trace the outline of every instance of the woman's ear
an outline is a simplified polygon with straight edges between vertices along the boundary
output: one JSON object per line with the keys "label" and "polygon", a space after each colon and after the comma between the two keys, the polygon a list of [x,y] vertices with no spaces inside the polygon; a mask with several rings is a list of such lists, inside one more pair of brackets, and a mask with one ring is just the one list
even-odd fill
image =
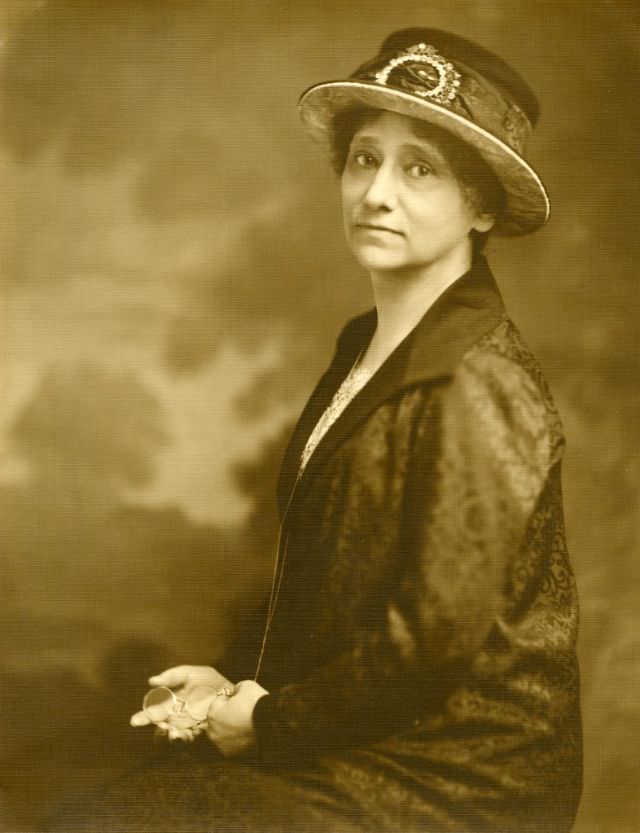
{"label": "woman's ear", "polygon": [[472,230],[482,233],[488,233],[495,224],[495,219],[494,215],[487,213],[477,214],[472,225]]}

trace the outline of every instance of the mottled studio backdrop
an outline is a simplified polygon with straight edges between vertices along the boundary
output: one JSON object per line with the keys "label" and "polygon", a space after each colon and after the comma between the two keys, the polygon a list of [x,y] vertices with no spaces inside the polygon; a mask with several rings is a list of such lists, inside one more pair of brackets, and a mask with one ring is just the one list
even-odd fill
{"label": "mottled studio backdrop", "polygon": [[565,473],[568,530],[581,592],[586,752],[585,792],[577,833],[634,833],[639,829],[640,635],[638,615],[639,347],[638,340],[639,4],[574,0],[327,0],[203,2],[184,0],[1,0],[4,16],[1,138],[4,305],[0,494],[4,565],[1,616],[3,831],[35,830],[53,800],[70,789],[104,779],[122,762],[142,756],[152,739],[126,726],[149,674],[177,661],[211,662],[238,633],[263,626],[256,608],[270,578],[276,519],[272,487],[286,432],[332,352],[335,335],[346,318],[370,305],[368,282],[343,246],[336,185],[326,162],[299,130],[294,102],[305,86],[349,73],[394,28],[429,24],[477,39],[518,66],[541,96],[543,114],[531,156],[550,187],[554,211],[549,226],[528,239],[492,243],[490,256],[512,314],[540,357],[563,415],[569,442]]}

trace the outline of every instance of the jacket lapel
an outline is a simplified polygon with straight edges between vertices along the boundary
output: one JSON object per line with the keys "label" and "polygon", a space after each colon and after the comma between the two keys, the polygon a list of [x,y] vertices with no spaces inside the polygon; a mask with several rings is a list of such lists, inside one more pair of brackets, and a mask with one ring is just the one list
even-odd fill
{"label": "jacket lapel", "polygon": [[295,428],[284,456],[278,486],[278,499],[281,515],[285,512],[295,490],[300,493],[329,456],[356,428],[377,407],[406,387],[450,376],[466,351],[483,335],[492,329],[505,314],[503,302],[486,260],[480,255],[469,271],[446,290],[358,393],[321,439],[298,482],[297,473],[301,453],[312,430],[362,349],[368,344],[375,331],[377,316],[374,308],[349,322],[340,339],[334,359],[312,394]]}
{"label": "jacket lapel", "polygon": [[368,342],[375,331],[376,321],[375,308],[349,321],[340,337],[334,357],[329,367],[320,379],[303,410],[294,428],[284,455],[278,480],[277,493],[280,515],[284,513],[292,489],[297,477],[301,454],[310,434],[359,354],[362,345]]}

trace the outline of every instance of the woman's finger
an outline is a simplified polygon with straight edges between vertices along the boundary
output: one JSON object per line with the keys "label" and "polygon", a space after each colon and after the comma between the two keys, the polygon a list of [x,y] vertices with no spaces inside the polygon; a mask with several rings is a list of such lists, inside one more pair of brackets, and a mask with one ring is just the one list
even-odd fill
{"label": "woman's finger", "polygon": [[148,683],[152,686],[166,686],[171,688],[184,685],[189,681],[191,674],[189,666],[178,666],[166,670],[149,678]]}
{"label": "woman's finger", "polygon": [[183,730],[173,727],[169,727],[168,734],[169,740],[180,740],[184,741],[190,739],[189,736],[188,730]]}
{"label": "woman's finger", "polygon": [[142,710],[133,715],[130,719],[130,725],[136,727],[147,725],[151,722]]}

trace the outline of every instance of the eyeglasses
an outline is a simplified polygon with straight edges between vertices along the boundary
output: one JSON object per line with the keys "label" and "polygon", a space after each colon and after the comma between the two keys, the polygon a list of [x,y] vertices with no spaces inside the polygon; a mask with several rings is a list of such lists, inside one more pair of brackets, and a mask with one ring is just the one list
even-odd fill
{"label": "eyeglasses", "polygon": [[144,697],[142,707],[144,713],[151,723],[158,724],[167,720],[173,726],[180,729],[188,729],[201,728],[206,725],[207,717],[213,701],[217,696],[229,696],[233,693],[226,687],[219,691],[209,685],[200,685],[188,692],[184,698],[179,697],[169,687],[161,686],[151,689]]}

